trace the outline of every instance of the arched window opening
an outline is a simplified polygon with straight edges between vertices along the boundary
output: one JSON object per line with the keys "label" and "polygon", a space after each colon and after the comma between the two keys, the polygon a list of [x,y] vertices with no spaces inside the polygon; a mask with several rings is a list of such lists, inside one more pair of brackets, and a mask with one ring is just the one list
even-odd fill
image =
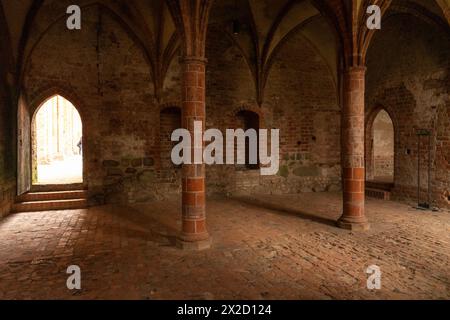
{"label": "arched window opening", "polygon": [[174,130],[181,128],[181,110],[176,107],[170,107],[162,110],[160,114],[160,152],[161,168],[165,169],[169,169],[175,166],[171,159],[171,153],[173,148],[178,142],[171,142],[171,136]]}
{"label": "arched window opening", "polygon": [[61,96],[56,95],[45,102],[37,111],[33,119],[32,130],[33,146],[32,150],[33,158],[33,185],[41,185],[75,184],[83,182],[83,157],[82,134],[82,123],[80,115],[77,110],[71,102]]}
{"label": "arched window opening", "polygon": [[[236,116],[237,120],[237,128],[246,131],[250,129],[256,130],[257,136],[257,146],[256,150],[257,154],[257,164],[251,163],[250,154],[250,140],[246,138],[245,145],[245,150],[237,150],[237,154],[245,151],[245,165],[238,166],[238,169],[256,170],[260,168],[259,161],[259,135],[258,137],[260,119],[258,114],[251,111],[243,110],[238,112]],[[238,146],[235,147],[238,148]]]}
{"label": "arched window opening", "polygon": [[392,120],[389,115],[385,110],[381,110],[376,117],[373,124],[373,179],[376,181],[393,183],[394,179],[394,128]]}

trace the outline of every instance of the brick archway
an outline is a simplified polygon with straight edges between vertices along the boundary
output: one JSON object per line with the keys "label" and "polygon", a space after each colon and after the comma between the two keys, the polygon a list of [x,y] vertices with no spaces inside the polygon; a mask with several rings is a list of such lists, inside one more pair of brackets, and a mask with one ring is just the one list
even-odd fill
{"label": "brick archway", "polygon": [[[17,166],[18,175],[17,182],[17,195],[19,196],[30,191],[32,188],[33,173],[32,144],[32,120],[40,106],[53,96],[58,95],[62,96],[73,104],[77,110],[81,118],[82,123],[85,124],[86,113],[88,109],[82,99],[69,87],[60,83],[52,83],[51,85],[44,87],[32,94],[25,92],[21,94],[18,100],[17,116],[18,122],[18,126],[17,145],[18,149]],[[85,135],[86,129],[83,124],[83,136],[82,145],[87,147],[88,143]],[[84,155],[83,160],[83,178],[86,177],[86,158]],[[86,179],[84,179],[84,187],[87,187]],[[88,148],[83,147],[84,150],[88,150]]]}
{"label": "brick archway", "polygon": [[397,124],[392,110],[381,105],[376,106],[366,114],[365,129],[365,148],[366,170],[366,180],[369,181],[375,179],[374,149],[374,124],[377,117],[382,111],[386,112],[392,122],[393,132],[393,142],[394,146],[393,163],[393,181],[395,184],[396,163],[397,145]]}
{"label": "brick archway", "polygon": [[[31,131],[30,135],[31,159],[31,187],[38,185],[67,185],[74,184],[78,185],[83,183],[85,175],[83,171],[84,128],[81,114],[76,105],[69,99],[58,92],[47,97],[38,105],[32,105],[30,114],[31,118],[30,127]],[[46,179],[38,178],[39,164],[43,158],[49,159],[47,164],[53,164],[51,168],[53,172],[58,168],[53,165],[56,163],[67,164],[65,169],[56,176],[51,179]],[[69,153],[75,162],[67,162],[69,158]],[[61,159],[56,161],[55,155],[60,155]],[[48,123],[51,123],[50,133],[48,132]],[[40,144],[46,146],[42,149],[38,148]],[[41,155],[39,158],[39,150],[41,150]],[[41,169],[47,166],[40,166]]]}

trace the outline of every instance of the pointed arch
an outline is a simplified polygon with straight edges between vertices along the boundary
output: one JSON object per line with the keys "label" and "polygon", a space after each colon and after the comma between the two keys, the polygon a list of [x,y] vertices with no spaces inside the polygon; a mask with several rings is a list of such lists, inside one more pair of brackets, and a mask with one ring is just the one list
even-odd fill
{"label": "pointed arch", "polygon": [[382,105],[378,105],[366,114],[366,119],[365,132],[366,140],[366,180],[370,181],[375,180],[375,181],[380,180],[383,182],[395,183],[396,152],[397,148],[397,126],[395,118],[391,110]]}
{"label": "pointed arch", "polygon": [[[31,97],[22,94],[18,102],[17,115],[18,134],[17,137],[17,148],[18,155],[17,159],[18,181],[18,195],[24,194],[32,189],[33,175],[33,142],[33,120],[40,107],[47,101],[53,97],[59,95],[71,103],[77,111],[83,124],[86,116],[87,108],[83,101],[72,89],[61,84],[47,87],[41,90]],[[82,125],[82,146],[86,146],[85,126]],[[85,161],[86,157],[83,157],[83,170],[82,174],[83,180],[85,184]]]}
{"label": "pointed arch", "polygon": [[59,94],[54,94],[43,101],[36,109],[32,115],[31,122],[31,168],[32,178],[31,185],[57,185],[78,184],[83,183],[84,179],[83,168],[83,124],[80,113],[77,108],[70,100]]}

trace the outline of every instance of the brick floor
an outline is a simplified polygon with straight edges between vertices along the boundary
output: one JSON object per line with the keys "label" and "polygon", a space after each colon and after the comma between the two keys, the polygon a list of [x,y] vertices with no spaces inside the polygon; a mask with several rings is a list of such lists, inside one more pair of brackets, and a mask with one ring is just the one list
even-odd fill
{"label": "brick floor", "polygon": [[[450,299],[450,214],[446,212],[434,213],[416,211],[405,204],[375,200],[368,200],[367,214],[371,222],[371,231],[364,233],[352,233],[334,227],[334,221],[339,217],[340,199],[339,194],[303,194],[298,195],[247,197],[228,199],[209,199],[208,204],[209,230],[213,236],[214,245],[211,250],[196,252],[181,251],[174,246],[176,231],[180,226],[179,201],[167,201],[138,205],[133,208],[109,206],[80,210],[14,214],[0,222],[0,299],[6,299],[279,299],[417,299],[424,298]],[[82,290],[70,292],[66,287],[66,268],[71,265],[80,265],[82,273]],[[366,287],[366,268],[373,264],[380,266],[382,273],[382,290],[369,291]]]}

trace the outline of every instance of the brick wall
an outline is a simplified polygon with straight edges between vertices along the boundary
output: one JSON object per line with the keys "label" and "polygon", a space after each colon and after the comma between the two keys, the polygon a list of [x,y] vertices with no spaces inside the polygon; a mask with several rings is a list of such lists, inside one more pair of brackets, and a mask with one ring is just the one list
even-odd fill
{"label": "brick wall", "polygon": [[[159,129],[159,107],[154,99],[152,79],[149,66],[143,52],[112,16],[94,6],[83,10],[83,25],[80,31],[68,32],[63,20],[52,26],[35,48],[26,69],[25,86],[31,108],[36,107],[46,90],[53,87],[65,89],[62,95],[72,102],[79,111],[83,120],[84,148],[84,167],[85,176],[91,195],[91,202],[117,202],[140,201],[155,198],[161,191],[154,186],[157,178],[155,160],[159,155],[157,136]],[[38,21],[44,21],[53,12],[49,9],[41,11]],[[101,18],[101,29],[96,27]]]}
{"label": "brick wall", "polygon": [[375,156],[374,161],[374,172],[375,178],[381,177],[384,178],[393,178],[394,166],[394,158],[389,156]]}
{"label": "brick wall", "polygon": [[223,128],[234,128],[239,121],[237,115],[240,110],[249,110],[260,114],[260,127],[268,129],[276,128],[280,130],[281,165],[277,176],[263,177],[256,170],[242,170],[237,166],[226,166],[207,169],[209,187],[221,188],[226,193],[245,192],[258,192],[279,193],[336,190],[340,189],[340,156],[339,139],[340,135],[339,122],[340,117],[336,89],[332,75],[324,61],[300,34],[293,37],[279,53],[268,80],[264,103],[260,108],[256,102],[255,86],[244,58],[231,41],[222,36],[219,30],[211,29],[208,36],[207,53],[209,62],[207,80],[207,101],[208,125]]}
{"label": "brick wall", "polygon": [[[180,170],[169,163],[169,132],[177,126],[178,116],[173,113],[161,111],[166,106],[180,106],[180,65],[177,57],[173,60],[168,72],[161,102],[156,101],[149,64],[142,51],[120,25],[108,13],[93,6],[83,10],[83,26],[81,31],[67,32],[63,21],[58,22],[45,34],[32,53],[25,74],[25,89],[31,112],[46,98],[43,94],[50,88],[63,88],[62,94],[76,106],[82,116],[84,135],[84,172],[92,203],[111,202],[132,202],[163,198],[180,191]],[[208,65],[207,78],[207,128],[236,128],[239,123],[239,111],[249,110],[259,114],[261,128],[279,128],[281,137],[281,165],[279,175],[262,178],[257,170],[244,170],[235,166],[216,166],[207,168],[208,192],[224,194],[245,191],[272,192],[299,192],[337,190],[340,186],[339,112],[336,87],[326,63],[300,35],[296,36],[282,49],[269,77],[264,104],[260,107],[256,104],[254,83],[245,60],[236,47],[218,30],[212,29],[209,33],[207,48]],[[48,8],[39,14],[36,24],[49,18],[52,10]],[[101,29],[96,27],[101,18]]]}
{"label": "brick wall", "polygon": [[[381,106],[388,111],[392,118],[395,128],[395,181],[394,198],[416,200],[418,179],[417,174],[418,163],[417,140],[416,133],[418,129],[426,129],[431,131],[431,144],[430,149],[432,165],[431,184],[432,201],[439,206],[449,206],[448,195],[450,189],[449,156],[448,142],[450,137],[448,122],[449,106],[449,67],[450,45],[447,34],[438,28],[425,23],[411,16],[399,15],[383,22],[383,32],[376,33],[368,55],[367,91],[366,96],[366,115]],[[428,149],[420,153],[422,165],[421,181],[422,193],[425,193],[428,170],[424,164],[428,161]]]}
{"label": "brick wall", "polygon": [[160,123],[159,136],[160,146],[159,169],[160,178],[158,182],[160,184],[166,184],[173,191],[181,191],[180,187],[181,175],[181,166],[174,165],[171,159],[172,148],[178,143],[171,141],[171,136],[174,130],[181,128],[181,109],[177,107],[168,107],[160,111]]}
{"label": "brick wall", "polygon": [[[89,188],[92,203],[111,202],[131,202],[165,198],[180,191],[180,170],[168,162],[170,143],[168,133],[176,127],[177,115],[163,112],[164,106],[180,106],[180,65],[177,57],[171,62],[160,102],[155,98],[150,67],[143,51],[111,15],[95,6],[83,9],[83,26],[81,31],[67,32],[63,19],[50,28],[31,53],[25,72],[25,94],[31,114],[46,97],[44,92],[53,92],[48,88],[61,88],[61,94],[73,102],[81,114],[84,131],[85,179]],[[217,29],[211,28],[208,33],[207,50],[207,128],[235,128],[240,126],[239,111],[248,110],[258,114],[261,128],[280,128],[281,158],[280,170],[276,176],[262,177],[257,170],[245,170],[238,166],[213,166],[206,169],[208,193],[232,194],[242,192],[286,193],[340,190],[340,112],[337,96],[338,91],[330,69],[317,51],[299,34],[292,37],[279,52],[269,76],[262,106],[256,103],[255,87],[250,70],[238,48]],[[448,205],[450,173],[449,166],[450,151],[449,98],[449,47],[447,35],[441,30],[407,16],[397,16],[392,20],[383,21],[383,31],[376,34],[368,56],[366,115],[381,107],[391,114],[395,129],[395,196],[399,199],[414,199],[417,182],[416,130],[422,128],[432,131],[431,153],[433,166],[432,183],[433,200],[440,205]],[[30,38],[36,41],[43,26],[59,8],[47,7],[40,11]],[[378,157],[375,165],[390,169],[393,165]],[[9,143],[0,139],[1,155]],[[428,180],[424,171],[422,181]]]}

